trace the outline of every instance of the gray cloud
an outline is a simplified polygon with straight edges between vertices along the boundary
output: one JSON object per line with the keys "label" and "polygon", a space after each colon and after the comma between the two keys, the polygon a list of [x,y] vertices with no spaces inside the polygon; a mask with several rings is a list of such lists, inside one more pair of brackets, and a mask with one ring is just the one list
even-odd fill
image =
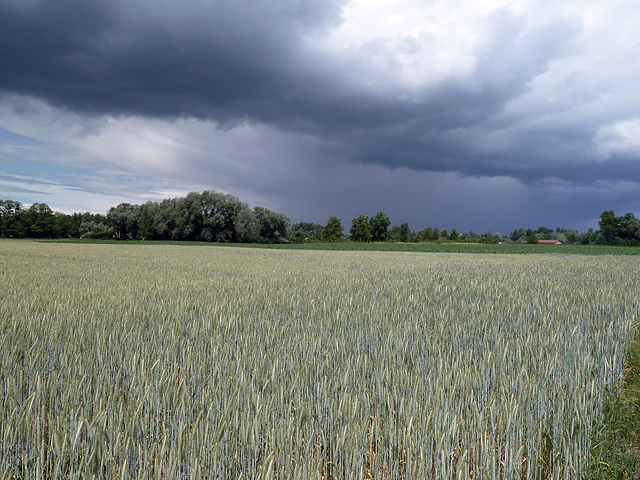
{"label": "gray cloud", "polygon": [[[0,95],[14,103],[14,114],[28,116],[33,105],[23,99],[33,97],[85,119],[77,135],[96,136],[108,126],[104,118],[139,118],[172,122],[194,118],[213,126],[218,144],[222,133],[243,125],[266,126],[273,135],[281,135],[273,154],[248,149],[239,139],[234,145],[238,157],[253,155],[255,171],[263,171],[267,161],[271,170],[287,169],[291,191],[315,191],[308,173],[328,166],[348,184],[365,172],[375,176],[379,168],[393,172],[394,189],[385,189],[388,205],[401,205],[393,196],[415,172],[426,183],[445,174],[451,188],[475,188],[477,195],[490,190],[489,179],[506,188],[502,179],[511,179],[510,191],[526,196],[537,190],[555,198],[580,198],[594,208],[617,195],[632,206],[631,195],[617,191],[620,182],[640,183],[640,144],[634,139],[640,108],[636,94],[638,36],[621,15],[633,18],[633,5],[613,2],[606,18],[594,22],[586,13],[540,2],[524,12],[501,8],[481,18],[466,18],[460,7],[462,32],[439,18],[424,28],[394,36],[382,34],[357,42],[330,40],[350,20],[345,17],[346,0],[203,1],[154,1],[6,0],[0,3]],[[261,174],[242,183],[236,178],[251,168],[216,164],[217,174],[200,173],[196,179],[221,179],[241,191],[255,191],[256,197],[269,195],[284,208],[293,201],[275,177],[271,186],[259,185],[269,176]],[[222,158],[200,152],[181,156],[185,168],[202,172]],[[336,203],[348,199],[365,207],[366,190],[356,194],[335,193]],[[336,178],[317,176],[325,182],[312,197],[317,197]],[[287,152],[283,138],[297,143]],[[379,26],[362,24],[362,30]]]}
{"label": "gray cloud", "polygon": [[56,105],[87,113],[120,115],[139,114],[155,117],[193,116],[222,122],[280,115],[272,108],[287,108],[283,100],[294,84],[287,66],[291,61],[291,49],[302,30],[327,27],[339,18],[339,2],[220,2],[151,2],[143,1],[83,2],[75,0],[62,0],[58,2],[34,1],[23,4],[7,2],[0,5],[2,28],[0,35],[0,53],[5,67],[0,86],[5,91],[38,96]]}

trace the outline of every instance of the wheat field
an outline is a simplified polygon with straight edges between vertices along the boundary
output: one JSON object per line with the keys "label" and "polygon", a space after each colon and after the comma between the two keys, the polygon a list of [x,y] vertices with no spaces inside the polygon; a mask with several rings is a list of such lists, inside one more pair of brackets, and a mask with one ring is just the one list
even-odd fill
{"label": "wheat field", "polygon": [[0,478],[281,479],[509,479],[578,478],[586,467],[598,417],[608,390],[615,390],[622,372],[625,347],[637,326],[640,303],[640,259],[634,256],[484,255],[438,253],[294,251],[204,246],[47,244],[2,240],[0,248]]}

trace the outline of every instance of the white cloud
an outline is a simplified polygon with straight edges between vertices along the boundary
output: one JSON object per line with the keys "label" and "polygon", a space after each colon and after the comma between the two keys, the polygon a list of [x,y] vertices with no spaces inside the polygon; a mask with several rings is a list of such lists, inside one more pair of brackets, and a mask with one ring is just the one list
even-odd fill
{"label": "white cloud", "polygon": [[[426,86],[433,85],[447,78],[469,75],[475,68],[474,50],[478,35],[476,25],[484,21],[485,13],[476,8],[464,9],[452,9],[449,2],[438,1],[427,4],[421,1],[396,2],[395,1],[351,1],[343,11],[343,24],[325,35],[313,37],[310,41],[320,58],[324,60],[318,68],[331,68],[349,81],[353,88],[360,88],[376,93],[394,93],[413,95]],[[472,23],[469,18],[479,15]]]}
{"label": "white cloud", "polygon": [[600,128],[598,134],[598,151],[606,158],[618,153],[621,154],[634,155],[639,162],[640,160],[640,118],[629,118],[631,119],[617,121],[610,125]]}

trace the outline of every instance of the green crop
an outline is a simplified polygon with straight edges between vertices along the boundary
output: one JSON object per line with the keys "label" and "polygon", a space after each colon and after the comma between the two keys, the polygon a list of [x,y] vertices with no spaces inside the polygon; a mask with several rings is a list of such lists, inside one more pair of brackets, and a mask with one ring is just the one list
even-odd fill
{"label": "green crop", "polygon": [[640,307],[640,258],[627,256],[527,255],[484,255],[439,253],[275,250],[203,246],[44,244],[3,240],[0,249],[0,478],[235,478],[269,479],[578,478],[588,465],[595,424],[607,394],[621,379],[625,347],[634,333]]}

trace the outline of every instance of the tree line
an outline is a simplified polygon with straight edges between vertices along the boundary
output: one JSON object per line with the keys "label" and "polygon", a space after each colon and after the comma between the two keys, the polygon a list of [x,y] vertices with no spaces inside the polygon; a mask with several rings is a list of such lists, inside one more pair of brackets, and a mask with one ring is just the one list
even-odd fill
{"label": "tree line", "polygon": [[433,242],[484,243],[488,244],[503,243],[523,243],[534,244],[542,240],[559,240],[566,244],[640,245],[640,219],[635,218],[634,213],[627,213],[617,218],[612,210],[602,212],[599,223],[600,230],[590,229],[583,233],[574,229],[557,227],[556,229],[541,226],[534,230],[522,228],[515,229],[507,236],[492,232],[479,233],[472,230],[461,233],[455,228],[426,227],[420,230],[411,230],[407,222],[388,228],[391,223],[388,217],[381,210],[371,219],[362,213],[353,219],[348,236],[344,232],[341,219],[331,216],[326,225],[302,222],[292,225],[292,239],[297,242],[322,241],[340,241],[349,240],[359,242],[384,241],[417,243],[422,242]]}
{"label": "tree line", "polygon": [[80,238],[99,238],[98,232],[107,232],[107,220],[105,215],[89,213],[76,213],[69,215],[53,211],[46,203],[34,203],[27,209],[19,202],[11,200],[0,200],[0,236],[8,238],[65,238],[69,237]]}
{"label": "tree line", "polygon": [[325,225],[309,222],[292,223],[286,214],[258,206],[251,208],[235,196],[212,191],[192,192],[183,197],[139,204],[122,203],[109,209],[106,215],[85,212],[69,214],[54,212],[46,203],[35,203],[25,209],[20,202],[0,199],[0,237],[13,238],[62,238],[182,240],[219,242],[254,243],[294,242],[298,243],[351,241],[360,242],[461,242],[484,243],[536,243],[540,240],[553,239],[572,244],[640,245],[640,221],[631,212],[617,217],[613,210],[604,211],[600,217],[599,230],[590,229],[585,232],[560,227],[553,229],[542,226],[534,230],[519,228],[505,236],[489,231],[481,234],[472,230],[461,233],[455,228],[426,227],[420,230],[411,230],[407,222],[392,226],[389,217],[381,210],[371,217],[361,214],[352,219],[351,226],[347,235],[339,217],[331,216]]}
{"label": "tree line", "polygon": [[298,243],[320,241],[334,242],[339,241],[372,242],[384,241],[417,243],[422,242],[459,242],[490,243],[509,242],[509,239],[490,231],[482,234],[472,231],[461,233],[453,227],[449,232],[446,228],[426,227],[420,230],[411,230],[407,222],[389,227],[391,223],[389,217],[380,210],[375,216],[370,218],[362,213],[353,219],[348,235],[344,233],[344,229],[341,219],[334,216],[330,217],[326,225],[305,222],[297,223],[292,226],[292,240]]}
{"label": "tree line", "polygon": [[46,204],[36,203],[25,210],[19,202],[9,200],[0,200],[0,236],[18,238],[64,238],[178,240],[225,242],[246,242],[257,243],[285,241],[289,235],[291,220],[286,214],[272,211],[259,205],[252,209],[234,196],[213,191],[205,191],[201,193],[192,192],[181,198],[166,199],[159,202],[147,202],[141,205],[124,203],[110,209],[106,215],[86,213],[75,213],[71,215],[55,212]]}

